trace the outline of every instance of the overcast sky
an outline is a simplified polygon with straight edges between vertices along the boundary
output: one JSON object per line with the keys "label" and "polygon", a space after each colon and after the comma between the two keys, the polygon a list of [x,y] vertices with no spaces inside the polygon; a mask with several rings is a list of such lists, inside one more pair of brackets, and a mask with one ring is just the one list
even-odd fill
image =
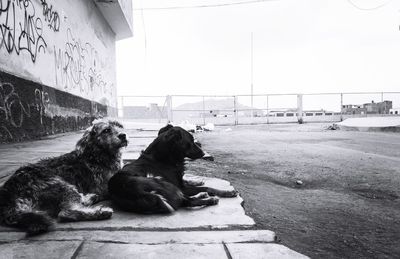
{"label": "overcast sky", "polygon": [[214,94],[249,94],[251,82],[251,32],[254,36],[254,94],[277,93],[298,93],[368,91],[400,91],[400,0],[275,0],[256,3],[204,8],[182,8],[156,10],[150,8],[192,6],[212,4],[242,2],[248,0],[143,0],[134,1],[134,37],[117,43],[117,73],[118,95]]}

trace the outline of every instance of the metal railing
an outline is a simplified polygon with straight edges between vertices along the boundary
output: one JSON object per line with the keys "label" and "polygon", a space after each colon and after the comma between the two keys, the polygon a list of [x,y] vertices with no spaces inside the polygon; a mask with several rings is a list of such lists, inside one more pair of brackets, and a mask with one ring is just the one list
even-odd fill
{"label": "metal railing", "polygon": [[[194,124],[200,124],[213,123],[217,125],[229,125],[275,123],[308,122],[336,122],[348,118],[374,116],[400,116],[400,92],[351,92],[349,93],[321,93],[299,94],[267,94],[245,95],[179,95],[157,96],[118,96],[118,103],[119,116],[126,119],[144,122],[156,122],[160,123],[188,121]],[[353,105],[346,108],[343,105]],[[383,103],[379,107],[378,103]]]}

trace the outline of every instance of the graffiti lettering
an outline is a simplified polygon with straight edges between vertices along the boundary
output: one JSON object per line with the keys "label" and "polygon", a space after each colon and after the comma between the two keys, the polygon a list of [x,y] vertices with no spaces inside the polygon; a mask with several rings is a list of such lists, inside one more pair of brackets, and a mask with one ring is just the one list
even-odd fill
{"label": "graffiti lettering", "polygon": [[[46,51],[47,44],[42,35],[43,31],[42,22],[40,18],[36,17],[36,14],[34,6],[30,0],[0,0],[0,49],[4,47],[9,54],[15,52],[18,56],[23,50],[30,54],[32,62],[35,62],[39,52]],[[19,17],[23,17],[23,20],[17,21]]]}
{"label": "graffiti lettering", "polygon": [[43,15],[45,18],[45,20],[48,24],[49,28],[56,32],[58,32],[60,27],[60,18],[59,13],[53,10],[53,5],[49,5],[46,0],[40,0],[42,5],[43,11]]}
{"label": "graffiti lettering", "polygon": [[35,97],[35,104],[36,108],[39,113],[40,117],[40,123],[43,124],[43,116],[45,113],[45,112],[49,105],[50,101],[50,99],[48,93],[44,91],[38,90],[40,89],[35,89],[35,93],[34,91]]}
{"label": "graffiti lettering", "polygon": [[57,49],[54,46],[56,73],[56,81],[57,85],[62,85],[66,89],[79,89],[80,93],[89,94],[98,91],[103,94],[112,94],[111,90],[113,86],[112,84],[107,84],[103,78],[101,71],[102,64],[97,51],[90,43],[86,43],[82,44],[81,41],[73,37],[71,30],[67,29],[67,41],[64,49]]}
{"label": "graffiti lettering", "polygon": [[15,90],[13,85],[9,83],[2,83],[0,80],[0,119],[10,123],[14,127],[18,128],[22,126],[25,117],[31,117],[30,107],[28,105],[24,105],[20,98],[18,94]]}

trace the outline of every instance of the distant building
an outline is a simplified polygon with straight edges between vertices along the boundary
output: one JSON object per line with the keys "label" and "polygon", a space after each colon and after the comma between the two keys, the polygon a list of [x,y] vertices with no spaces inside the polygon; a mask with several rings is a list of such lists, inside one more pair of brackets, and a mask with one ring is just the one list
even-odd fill
{"label": "distant building", "polygon": [[390,110],[392,107],[392,101],[385,101],[377,103],[376,104],[373,100],[371,103],[364,104],[364,106],[367,110],[367,114],[389,114]]}
{"label": "distant building", "polygon": [[123,114],[124,118],[133,119],[152,119],[167,118],[167,109],[164,107],[157,106],[159,105],[155,103],[152,103],[148,105],[150,106],[124,106],[123,109]]}
{"label": "distant building", "polygon": [[271,117],[292,117],[297,115],[297,109],[277,109],[275,110],[269,110],[266,116]]}
{"label": "distant building", "polygon": [[370,103],[366,103],[362,105],[353,105],[351,104],[343,105],[341,110],[343,115],[344,114],[350,115],[359,114],[388,114],[390,113],[390,109],[392,109],[392,101],[386,101],[376,103],[373,101]]}
{"label": "distant building", "polygon": [[358,114],[365,114],[367,113],[367,109],[362,106],[364,105],[355,105],[349,104],[347,105],[343,105],[341,110],[342,112],[342,114],[347,114],[351,115]]}
{"label": "distant building", "polygon": [[[266,116],[273,117],[294,117],[298,116],[297,109],[287,109],[283,110],[270,110]],[[307,110],[303,111],[303,116],[308,116],[306,117],[315,116],[329,116],[336,115],[338,114],[332,111],[327,111],[322,109],[320,110]]]}

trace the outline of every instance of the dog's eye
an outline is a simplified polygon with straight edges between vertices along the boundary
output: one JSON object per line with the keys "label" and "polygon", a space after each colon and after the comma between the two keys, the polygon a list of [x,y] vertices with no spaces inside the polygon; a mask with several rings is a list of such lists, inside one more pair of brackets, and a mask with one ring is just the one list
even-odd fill
{"label": "dog's eye", "polygon": [[111,129],[109,128],[106,129],[102,132],[105,133],[107,133],[105,134],[111,133]]}

